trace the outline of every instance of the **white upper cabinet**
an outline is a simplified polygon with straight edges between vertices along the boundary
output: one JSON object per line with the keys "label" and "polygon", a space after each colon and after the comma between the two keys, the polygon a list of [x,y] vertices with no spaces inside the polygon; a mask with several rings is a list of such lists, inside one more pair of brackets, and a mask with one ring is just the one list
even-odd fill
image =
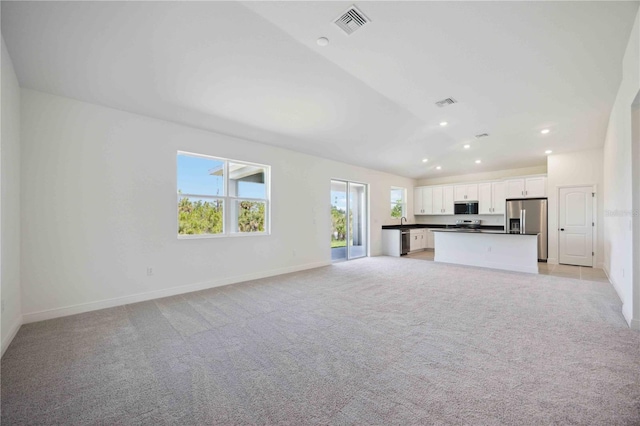
{"label": "white upper cabinet", "polygon": [[447,185],[416,187],[414,191],[414,215],[454,215],[454,202],[464,202],[479,201],[478,213],[486,215],[495,214],[505,214],[505,200],[512,198],[535,198],[546,197],[546,176],[533,176],[531,177],[515,178],[502,181],[475,183],[468,183],[456,185]]}
{"label": "white upper cabinet", "polygon": [[459,201],[478,201],[479,194],[478,193],[478,184],[463,184],[459,185],[454,185],[454,201],[458,202]]}
{"label": "white upper cabinet", "polygon": [[506,198],[524,198],[524,179],[510,179],[505,182],[506,186]]}
{"label": "white upper cabinet", "polygon": [[505,210],[505,182],[492,182],[482,183],[478,185],[479,191],[479,214],[504,214]]}
{"label": "white upper cabinet", "polygon": [[453,186],[433,186],[433,203],[432,214],[453,214]]}
{"label": "white upper cabinet", "polygon": [[546,177],[530,177],[525,179],[525,197],[530,198],[547,197],[546,186]]}
{"label": "white upper cabinet", "polygon": [[442,205],[443,209],[443,214],[450,215],[454,214],[454,186],[442,186],[443,197],[443,201]]}
{"label": "white upper cabinet", "polygon": [[433,214],[433,187],[416,187],[414,190],[414,215],[418,215]]}
{"label": "white upper cabinet", "polygon": [[506,180],[506,198],[531,198],[546,197],[546,177],[541,176],[537,177],[533,177]]}
{"label": "white upper cabinet", "polygon": [[454,214],[454,186],[438,186],[433,188],[433,201],[432,214],[437,215],[450,215]]}
{"label": "white upper cabinet", "polygon": [[423,187],[423,204],[424,214],[433,214],[433,188],[431,187]]}
{"label": "white upper cabinet", "polygon": [[423,208],[423,187],[416,187],[414,190],[414,215],[416,215],[425,214]]}
{"label": "white upper cabinet", "polygon": [[506,186],[505,182],[492,182],[492,214],[505,214],[506,196]]}
{"label": "white upper cabinet", "polygon": [[491,214],[493,206],[492,199],[492,183],[488,182],[489,183],[482,183],[478,185],[478,203],[479,201],[478,212],[480,214]]}

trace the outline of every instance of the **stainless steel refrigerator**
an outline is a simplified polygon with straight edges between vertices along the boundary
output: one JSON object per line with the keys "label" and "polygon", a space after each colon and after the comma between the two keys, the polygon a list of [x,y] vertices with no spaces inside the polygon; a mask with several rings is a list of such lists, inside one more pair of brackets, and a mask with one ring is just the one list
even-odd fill
{"label": "stainless steel refrigerator", "polygon": [[548,254],[548,204],[546,198],[538,198],[536,199],[508,199],[506,202],[506,221],[505,228],[507,232],[528,234],[535,233],[539,233],[538,244],[538,259],[546,262]]}

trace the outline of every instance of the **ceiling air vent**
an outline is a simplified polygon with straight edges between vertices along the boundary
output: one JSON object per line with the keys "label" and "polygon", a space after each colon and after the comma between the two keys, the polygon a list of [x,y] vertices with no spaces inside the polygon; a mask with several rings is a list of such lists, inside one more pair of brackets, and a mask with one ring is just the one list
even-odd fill
{"label": "ceiling air vent", "polygon": [[350,8],[334,21],[335,24],[344,31],[347,35],[351,35],[355,31],[371,21],[361,12],[353,4]]}
{"label": "ceiling air vent", "polygon": [[457,101],[455,99],[451,98],[448,98],[444,99],[435,103],[438,107],[444,107],[453,104],[457,103]]}
{"label": "ceiling air vent", "polygon": [[475,138],[479,139],[482,138],[487,137],[490,135],[486,133],[482,133],[482,134],[475,135]]}

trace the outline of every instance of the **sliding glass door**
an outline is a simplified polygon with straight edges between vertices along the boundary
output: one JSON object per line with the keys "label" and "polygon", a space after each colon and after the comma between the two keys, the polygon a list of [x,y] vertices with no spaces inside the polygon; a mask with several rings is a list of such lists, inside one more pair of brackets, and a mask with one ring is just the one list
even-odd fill
{"label": "sliding glass door", "polygon": [[333,261],[347,260],[367,256],[368,250],[368,213],[367,184],[337,180],[331,180],[331,216],[332,224],[331,247],[331,256]]}
{"label": "sliding glass door", "polygon": [[350,259],[367,256],[367,236],[368,232],[367,221],[367,196],[366,185],[352,182],[348,182],[348,215],[349,219],[348,223],[350,239],[348,241],[348,258]]}

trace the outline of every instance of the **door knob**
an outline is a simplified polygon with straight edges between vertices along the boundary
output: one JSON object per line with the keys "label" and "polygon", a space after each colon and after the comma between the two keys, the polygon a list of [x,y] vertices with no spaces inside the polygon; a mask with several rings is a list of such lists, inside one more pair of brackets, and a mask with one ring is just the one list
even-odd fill
{"label": "door knob", "polygon": [[560,231],[564,231],[566,229],[562,228],[561,227]]}

